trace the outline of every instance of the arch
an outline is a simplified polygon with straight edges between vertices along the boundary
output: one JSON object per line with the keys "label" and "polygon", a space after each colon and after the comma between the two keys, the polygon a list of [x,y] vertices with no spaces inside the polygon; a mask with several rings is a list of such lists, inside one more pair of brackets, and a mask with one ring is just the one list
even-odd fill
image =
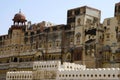
{"label": "arch", "polygon": [[79,17],[77,20],[77,24],[78,26],[81,25],[81,19]]}
{"label": "arch", "polygon": [[82,60],[82,54],[83,48],[81,47],[76,47],[74,50],[74,52],[73,57],[75,61]]}
{"label": "arch", "polygon": [[67,60],[68,59],[71,59],[71,53],[68,52],[66,55]]}
{"label": "arch", "polygon": [[35,60],[42,60],[43,58],[43,51],[40,51],[40,50],[36,52],[34,58],[35,56]]}
{"label": "arch", "polygon": [[79,36],[81,36],[81,33],[79,31],[76,35],[76,37]]}
{"label": "arch", "polygon": [[80,40],[81,34],[79,31],[76,35],[76,44],[80,44]]}
{"label": "arch", "polygon": [[65,61],[71,61],[71,54],[72,53],[68,52],[65,54],[65,59],[64,57]]}

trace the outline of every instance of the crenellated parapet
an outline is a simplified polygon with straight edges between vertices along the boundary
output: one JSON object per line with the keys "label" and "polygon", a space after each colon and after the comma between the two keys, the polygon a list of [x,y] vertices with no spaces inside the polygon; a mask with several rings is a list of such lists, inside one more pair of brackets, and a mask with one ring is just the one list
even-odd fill
{"label": "crenellated parapet", "polygon": [[7,72],[6,80],[18,79],[22,80],[24,77],[24,79],[35,80],[33,79],[37,80],[42,79],[40,80],[45,80],[49,79],[56,80],[80,80],[82,79],[87,80],[91,79],[89,80],[111,80],[111,79],[115,80],[119,80],[120,78],[120,68],[86,68],[86,66],[84,65],[80,65],[73,63],[63,62],[65,63],[61,64],[60,61],[39,61],[38,63],[38,61],[33,63],[33,71],[17,71]]}

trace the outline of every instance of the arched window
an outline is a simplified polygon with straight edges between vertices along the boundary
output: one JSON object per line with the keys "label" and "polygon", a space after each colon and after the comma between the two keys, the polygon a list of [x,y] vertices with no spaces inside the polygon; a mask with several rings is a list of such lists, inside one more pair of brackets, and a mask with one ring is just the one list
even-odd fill
{"label": "arched window", "polygon": [[52,41],[49,41],[48,46],[50,49],[52,46]]}
{"label": "arched window", "polygon": [[79,17],[77,20],[77,25],[80,26],[81,24],[81,19]]}
{"label": "arched window", "polygon": [[81,33],[79,33],[79,31],[76,35],[76,44],[78,44],[79,46],[80,42]]}
{"label": "arched window", "polygon": [[60,40],[56,40],[55,43],[56,47],[60,47]]}
{"label": "arched window", "polygon": [[71,57],[71,55],[67,55],[69,56],[66,58],[70,59]]}

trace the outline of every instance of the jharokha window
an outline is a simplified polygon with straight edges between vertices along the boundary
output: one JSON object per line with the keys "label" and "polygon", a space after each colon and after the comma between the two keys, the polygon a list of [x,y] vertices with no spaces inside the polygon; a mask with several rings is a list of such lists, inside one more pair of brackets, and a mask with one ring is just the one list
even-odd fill
{"label": "jharokha window", "polygon": [[108,35],[107,33],[106,38],[109,39],[110,37],[109,33]]}
{"label": "jharokha window", "polygon": [[81,35],[82,34],[78,33],[76,35],[76,44],[79,45],[80,43],[80,39]]}
{"label": "jharokha window", "polygon": [[110,19],[107,20],[107,24],[109,27],[110,23]]}
{"label": "jharokha window", "polygon": [[49,48],[53,47],[52,46],[52,42],[49,42]]}
{"label": "jharokha window", "polygon": [[81,25],[81,19],[79,17],[77,20],[77,24],[78,26]]}
{"label": "jharokha window", "polygon": [[60,45],[60,41],[56,41],[56,47],[59,47]]}

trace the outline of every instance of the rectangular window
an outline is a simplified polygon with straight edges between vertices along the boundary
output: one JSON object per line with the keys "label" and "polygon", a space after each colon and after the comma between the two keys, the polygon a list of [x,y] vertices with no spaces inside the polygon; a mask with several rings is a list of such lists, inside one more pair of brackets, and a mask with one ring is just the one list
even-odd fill
{"label": "rectangular window", "polygon": [[107,34],[106,36],[106,40],[109,41],[110,41],[110,34]]}
{"label": "rectangular window", "polygon": [[107,20],[107,24],[109,27],[110,23],[110,19]]}
{"label": "rectangular window", "polygon": [[106,38],[109,38],[111,36],[107,35]]}

